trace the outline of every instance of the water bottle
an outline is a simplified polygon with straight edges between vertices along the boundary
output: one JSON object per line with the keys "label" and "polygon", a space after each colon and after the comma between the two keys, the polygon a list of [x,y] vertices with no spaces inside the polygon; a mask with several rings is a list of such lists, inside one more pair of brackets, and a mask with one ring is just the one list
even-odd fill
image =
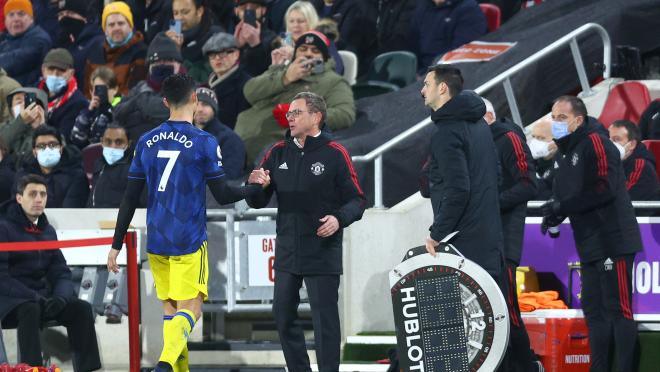
{"label": "water bottle", "polygon": [[548,227],[549,236],[554,239],[559,237],[560,235],[560,230],[559,226],[552,226]]}

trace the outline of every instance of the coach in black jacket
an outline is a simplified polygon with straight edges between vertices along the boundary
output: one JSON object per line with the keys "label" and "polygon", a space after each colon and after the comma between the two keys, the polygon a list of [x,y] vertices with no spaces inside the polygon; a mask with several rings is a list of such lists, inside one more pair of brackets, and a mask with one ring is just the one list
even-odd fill
{"label": "coach in black jacket", "polygon": [[552,108],[553,134],[561,155],[558,159],[559,166],[556,172],[553,192],[554,198],[543,206],[544,221],[542,228],[560,224],[565,215],[569,217],[582,267],[582,304],[588,328],[591,351],[591,371],[609,371],[609,344],[614,340],[618,371],[636,371],[635,348],[637,340],[637,327],[633,319],[631,281],[632,269],[635,253],[642,249],[640,232],[625,185],[626,179],[621,163],[619,151],[603,132],[602,125],[594,121],[584,121],[588,114],[582,100],[572,96],[562,96],[557,99]]}
{"label": "coach in black jacket", "polygon": [[463,81],[460,70],[452,66],[444,65],[437,65],[430,68],[424,81],[424,87],[421,92],[425,100],[425,104],[434,110],[431,116],[437,129],[431,140],[431,160],[429,168],[429,176],[432,203],[438,206],[434,214],[434,222],[430,229],[431,233],[426,242],[426,248],[429,253],[434,254],[439,241],[454,232],[460,231],[451,242],[464,256],[477,263],[494,277],[498,278],[503,266],[502,235],[499,200],[496,150],[489,127],[483,119],[486,110],[484,103],[478,95],[467,91],[461,92]]}
{"label": "coach in black jacket", "polygon": [[278,196],[277,235],[274,268],[276,272],[274,294],[273,311],[288,368],[292,371],[311,371],[302,330],[296,323],[299,301],[299,290],[304,279],[308,291],[315,333],[316,353],[320,371],[338,371],[340,358],[340,328],[337,302],[338,298],[339,277],[342,273],[342,229],[361,218],[365,207],[365,200],[349,155],[343,146],[329,139],[326,133],[320,130],[326,114],[326,106],[323,98],[313,93],[303,92],[295,96],[287,114],[290,130],[285,140],[278,142],[267,152],[259,168],[251,173],[248,182],[262,184],[264,188],[262,193],[245,199],[251,207],[258,208],[266,206],[274,192]]}
{"label": "coach in black jacket", "polygon": [[[75,297],[70,271],[60,250],[37,251],[0,252],[0,317],[3,329],[17,327],[19,349],[21,362],[34,366],[43,366],[39,333],[44,321],[55,320],[66,327],[71,347],[74,354],[73,361],[74,371],[93,371],[101,367],[91,305]],[[4,217],[0,224],[0,243],[13,242],[31,242],[57,240],[56,233],[43,212],[47,199],[46,182],[43,177],[36,175],[27,175],[18,180],[16,199],[6,203],[0,207],[0,214]]]}

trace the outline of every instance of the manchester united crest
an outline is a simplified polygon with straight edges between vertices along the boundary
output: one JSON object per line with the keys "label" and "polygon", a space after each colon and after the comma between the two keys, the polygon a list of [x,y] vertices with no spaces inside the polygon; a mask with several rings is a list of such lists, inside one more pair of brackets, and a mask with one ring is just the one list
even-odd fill
{"label": "manchester united crest", "polygon": [[311,171],[314,175],[318,176],[324,173],[324,166],[322,163],[318,162],[317,162],[311,165]]}

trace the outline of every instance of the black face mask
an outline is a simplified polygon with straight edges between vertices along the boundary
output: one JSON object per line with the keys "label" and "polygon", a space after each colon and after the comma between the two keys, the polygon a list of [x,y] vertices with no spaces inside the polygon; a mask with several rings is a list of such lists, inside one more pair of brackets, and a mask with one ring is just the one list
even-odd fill
{"label": "black face mask", "polygon": [[61,44],[72,44],[71,37],[76,40],[84,28],[87,22],[69,17],[63,17],[59,22],[60,29],[58,38]]}
{"label": "black face mask", "polygon": [[158,83],[162,83],[166,78],[174,74],[174,66],[170,65],[158,65],[151,68],[150,72],[150,76],[151,80]]}

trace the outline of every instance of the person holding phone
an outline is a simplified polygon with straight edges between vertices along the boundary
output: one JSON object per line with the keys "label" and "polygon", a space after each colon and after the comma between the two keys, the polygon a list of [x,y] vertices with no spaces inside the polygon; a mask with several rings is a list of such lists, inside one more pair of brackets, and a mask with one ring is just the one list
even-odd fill
{"label": "person holding phone", "polygon": [[267,0],[237,0],[235,10],[235,14],[240,20],[234,31],[234,35],[238,47],[241,51],[242,59],[242,64],[248,73],[253,76],[259,75],[266,71],[271,63],[271,52],[273,49],[273,41],[276,37],[275,33],[269,29],[267,25],[264,21],[267,10]]}
{"label": "person holding phone", "polygon": [[46,123],[45,113],[48,101],[46,93],[36,88],[24,88],[20,87],[10,92],[7,98],[7,104],[11,106],[12,115],[15,117],[5,124],[0,125],[0,136],[4,140],[10,154],[13,154],[17,162],[31,155],[32,151],[32,136],[35,129]]}
{"label": "person holding phone", "polygon": [[90,93],[92,97],[87,108],[82,110],[76,118],[70,137],[70,142],[81,149],[90,144],[98,143],[108,125],[113,119],[113,109],[121,100],[116,76],[113,70],[105,66],[101,66],[94,71],[89,82],[90,86]]}

